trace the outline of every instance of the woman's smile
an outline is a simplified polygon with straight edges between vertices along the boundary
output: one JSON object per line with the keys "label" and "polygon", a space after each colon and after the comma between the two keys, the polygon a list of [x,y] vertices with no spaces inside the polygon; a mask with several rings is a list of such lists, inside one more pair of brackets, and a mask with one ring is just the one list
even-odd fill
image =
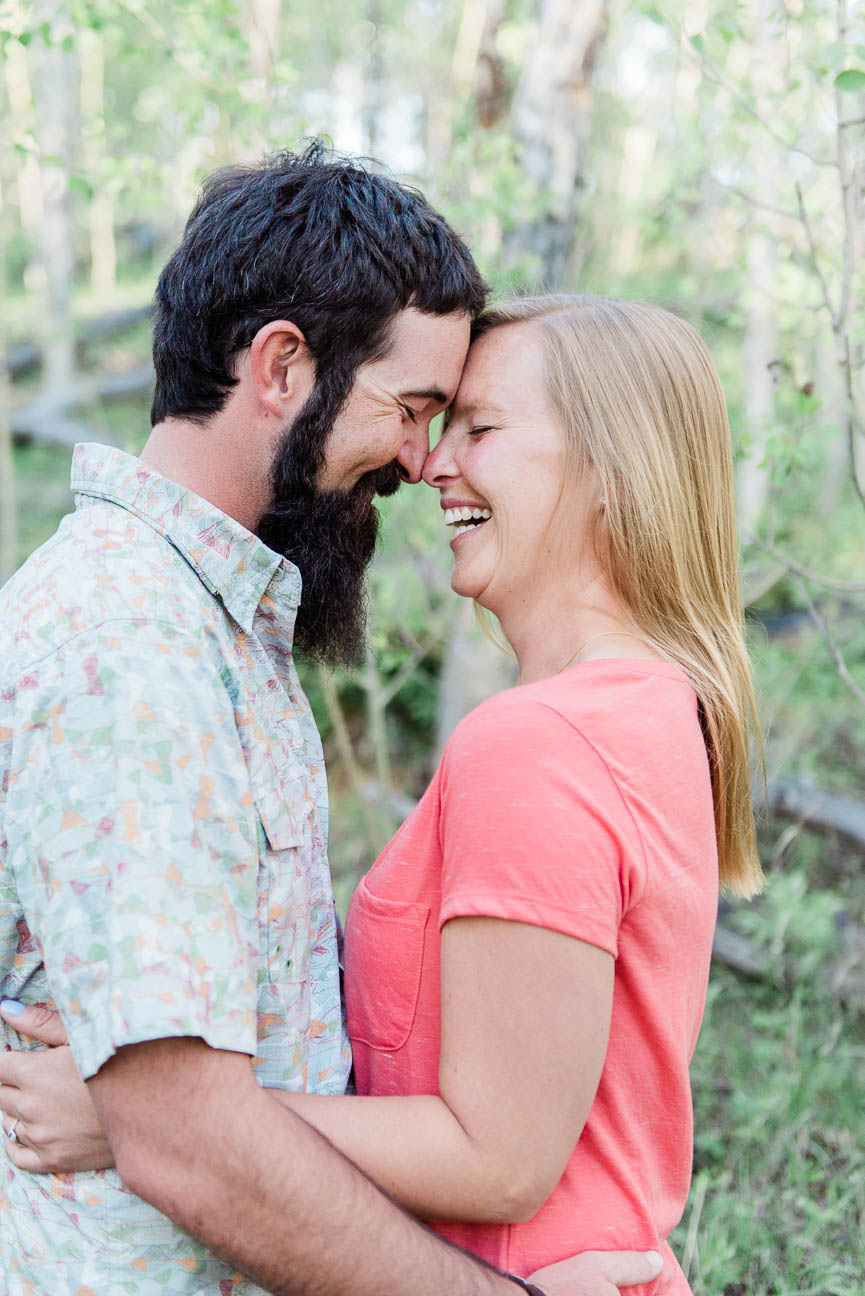
{"label": "woman's smile", "polygon": [[487,506],[476,502],[453,499],[444,496],[441,501],[441,507],[444,512],[443,520],[445,526],[454,528],[455,533],[451,541],[451,547],[461,542],[468,533],[479,530],[492,518],[492,512]]}

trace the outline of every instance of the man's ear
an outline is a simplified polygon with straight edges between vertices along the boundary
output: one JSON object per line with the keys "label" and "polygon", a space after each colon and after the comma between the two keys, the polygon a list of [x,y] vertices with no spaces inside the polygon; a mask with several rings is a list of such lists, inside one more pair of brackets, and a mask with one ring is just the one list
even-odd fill
{"label": "man's ear", "polygon": [[295,324],[285,320],[276,320],[262,327],[251,342],[248,355],[251,376],[258,400],[267,411],[282,421],[291,412],[295,413],[306,398],[315,378],[315,366],[302,332]]}

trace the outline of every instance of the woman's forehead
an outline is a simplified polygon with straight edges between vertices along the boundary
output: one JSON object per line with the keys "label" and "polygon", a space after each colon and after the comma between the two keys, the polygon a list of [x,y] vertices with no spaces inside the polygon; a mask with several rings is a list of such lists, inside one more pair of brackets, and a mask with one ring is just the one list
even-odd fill
{"label": "woman's forehead", "polygon": [[537,392],[543,380],[541,351],[536,330],[529,328],[526,321],[499,326],[474,341],[470,348],[455,399],[448,411],[448,418],[469,416],[481,408],[488,412],[494,407],[504,409],[511,408],[515,399]]}

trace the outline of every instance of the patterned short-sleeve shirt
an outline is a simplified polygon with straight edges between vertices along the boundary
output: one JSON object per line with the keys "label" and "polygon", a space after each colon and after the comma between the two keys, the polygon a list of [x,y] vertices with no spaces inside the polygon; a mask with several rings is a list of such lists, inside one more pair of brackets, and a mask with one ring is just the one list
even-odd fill
{"label": "patterned short-sleeve shirt", "polygon": [[[292,659],[292,636],[301,583],[297,570],[218,509],[118,450],[87,444],[76,448],[72,480],[76,509],[0,592],[0,989],[4,997],[57,1005],[82,1075],[89,1078],[123,1045],[165,1037],[200,1036],[213,1047],[249,1053],[261,1085],[329,1093],[343,1091],[351,1062],[340,1002],[337,928],[326,851],[327,793],[320,741]],[[114,1171],[44,1177],[18,1173],[5,1158],[0,1165],[0,1296],[209,1294],[247,1296],[260,1290],[123,1187]],[[20,1037],[0,1023],[4,1048],[25,1047]]]}

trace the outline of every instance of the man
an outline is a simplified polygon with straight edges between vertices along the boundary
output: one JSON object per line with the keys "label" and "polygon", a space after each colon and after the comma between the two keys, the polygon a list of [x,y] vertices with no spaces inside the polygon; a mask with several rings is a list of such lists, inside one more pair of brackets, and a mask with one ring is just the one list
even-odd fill
{"label": "man", "polygon": [[[322,660],[352,660],[363,636],[363,577],[377,538],[373,497],[420,478],[431,420],[453,397],[485,289],[466,247],[420,196],[313,147],[300,157],[285,153],[259,168],[226,170],[209,182],[157,287],[153,429],[140,460],[105,447],[78,446],[72,469],[77,509],[0,593],[0,962],[4,997],[55,1004],[112,1147],[117,1172],[71,1174],[51,1183],[12,1171],[0,1207],[3,1294],[283,1293],[370,1296],[507,1296],[516,1283],[440,1241],[396,1208],[321,1137],[272,1101],[264,1086],[340,1092],[351,1061],[340,1006],[335,916],[326,859],[326,793],[320,743],[295,671],[293,641]],[[26,1115],[4,1089],[5,1131],[26,1149]],[[46,1060],[16,1053],[0,1076],[9,1086]],[[611,1292],[616,1268],[579,1286],[556,1290]],[[633,1271],[634,1282],[654,1276],[652,1261]]]}

